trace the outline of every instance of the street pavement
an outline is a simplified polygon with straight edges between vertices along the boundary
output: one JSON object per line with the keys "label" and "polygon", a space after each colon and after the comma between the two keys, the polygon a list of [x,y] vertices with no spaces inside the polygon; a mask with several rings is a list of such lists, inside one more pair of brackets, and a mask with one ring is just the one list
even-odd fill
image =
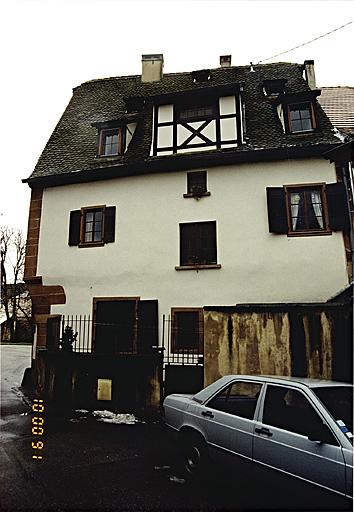
{"label": "street pavement", "polygon": [[[99,422],[91,413],[59,410],[43,411],[44,425],[42,460],[33,459],[32,411],[29,399],[20,386],[24,369],[30,365],[30,347],[1,345],[1,384],[0,481],[0,511],[74,510],[113,511],[187,510],[210,511],[231,510],[235,511],[256,510],[296,510],[296,496],[291,496],[269,482],[260,489],[257,481],[248,482],[241,476],[214,466],[210,468],[205,479],[193,484],[186,482],[178,471],[176,447],[167,436],[162,423],[158,419],[148,420],[131,425]],[[335,508],[329,503],[326,509],[333,512]],[[311,508],[317,510],[316,503]]]}

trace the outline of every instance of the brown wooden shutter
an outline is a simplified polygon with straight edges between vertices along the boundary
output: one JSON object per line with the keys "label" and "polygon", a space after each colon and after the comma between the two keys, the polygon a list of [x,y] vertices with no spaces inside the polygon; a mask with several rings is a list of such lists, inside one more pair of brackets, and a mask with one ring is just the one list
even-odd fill
{"label": "brown wooden shutter", "polygon": [[104,234],[104,239],[105,243],[115,242],[115,224],[116,208],[117,207],[114,206],[110,207],[106,207],[105,210]]}
{"label": "brown wooden shutter", "polygon": [[75,211],[71,211],[70,213],[69,232],[69,237],[68,242],[69,246],[75,246],[79,245],[80,241],[80,229],[81,213],[80,209]]}
{"label": "brown wooden shutter", "polygon": [[148,353],[153,352],[152,346],[158,346],[158,300],[140,300],[138,303],[138,353]]}
{"label": "brown wooden shutter", "polygon": [[286,201],[285,192],[283,187],[267,187],[266,191],[267,195],[268,220],[269,226],[269,231],[273,233],[282,234],[288,234],[288,227],[286,205]]}
{"label": "brown wooden shutter", "polygon": [[326,184],[326,191],[327,201],[329,220],[329,227],[334,231],[344,230],[342,231],[349,231],[349,217],[345,189],[343,183],[335,183],[331,184]]}

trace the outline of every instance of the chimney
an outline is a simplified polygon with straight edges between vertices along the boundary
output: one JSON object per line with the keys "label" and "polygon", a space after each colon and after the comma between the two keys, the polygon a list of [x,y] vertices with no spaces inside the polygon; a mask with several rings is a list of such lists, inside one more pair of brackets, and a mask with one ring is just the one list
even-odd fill
{"label": "chimney", "polygon": [[309,86],[312,90],[316,89],[316,81],[314,67],[314,60],[305,60],[304,63],[305,78]]}
{"label": "chimney", "polygon": [[232,56],[230,55],[222,55],[224,56],[220,56],[220,66],[223,67],[231,67],[231,62]]}
{"label": "chimney", "polygon": [[163,54],[147,54],[142,56],[142,74],[141,78],[142,82],[152,82],[161,81],[163,74]]}

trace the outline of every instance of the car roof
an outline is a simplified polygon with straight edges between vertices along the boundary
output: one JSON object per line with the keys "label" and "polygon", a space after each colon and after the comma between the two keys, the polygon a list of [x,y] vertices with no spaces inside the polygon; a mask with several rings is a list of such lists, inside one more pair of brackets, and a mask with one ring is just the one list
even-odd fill
{"label": "car roof", "polygon": [[224,386],[236,379],[240,379],[249,381],[266,382],[276,384],[294,384],[300,387],[305,386],[309,388],[324,387],[336,387],[341,386],[352,387],[352,384],[344,382],[320,379],[302,377],[286,376],[264,375],[229,375],[222,377],[199,392],[192,398],[199,402],[203,402]]}

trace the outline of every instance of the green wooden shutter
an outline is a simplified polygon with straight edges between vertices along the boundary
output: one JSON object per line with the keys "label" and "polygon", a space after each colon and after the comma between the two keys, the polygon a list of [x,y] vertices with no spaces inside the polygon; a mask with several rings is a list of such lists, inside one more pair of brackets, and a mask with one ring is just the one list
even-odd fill
{"label": "green wooden shutter", "polygon": [[286,206],[286,201],[285,192],[283,187],[266,187],[267,199],[269,232],[280,234],[288,234],[288,226]]}
{"label": "green wooden shutter", "polygon": [[349,231],[349,217],[346,196],[344,185],[343,183],[335,183],[331,184],[327,184],[326,187],[327,204],[328,208],[329,222],[330,227],[333,231],[337,231],[341,230],[345,231]]}
{"label": "green wooden shutter", "polygon": [[68,242],[69,246],[75,246],[79,245],[80,241],[80,229],[81,215],[81,211],[79,210],[75,210],[77,211],[71,211],[70,213],[69,230],[69,237]]}
{"label": "green wooden shutter", "polygon": [[104,239],[105,243],[110,243],[115,241],[115,227],[116,207],[114,206],[110,207],[106,207],[105,210],[104,234]]}

